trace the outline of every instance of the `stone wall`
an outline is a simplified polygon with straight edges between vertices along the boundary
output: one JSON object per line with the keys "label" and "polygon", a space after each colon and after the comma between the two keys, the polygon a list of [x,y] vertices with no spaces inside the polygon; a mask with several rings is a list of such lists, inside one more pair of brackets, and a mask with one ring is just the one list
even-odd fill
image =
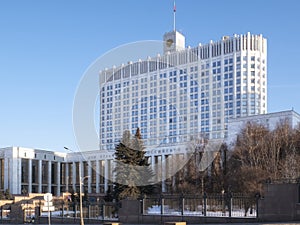
{"label": "stone wall", "polygon": [[258,216],[259,214],[259,220],[264,221],[295,221],[300,220],[300,191],[299,184],[293,184],[283,183],[281,184],[267,184],[265,185],[263,198],[259,201],[259,205],[258,207],[259,211]]}

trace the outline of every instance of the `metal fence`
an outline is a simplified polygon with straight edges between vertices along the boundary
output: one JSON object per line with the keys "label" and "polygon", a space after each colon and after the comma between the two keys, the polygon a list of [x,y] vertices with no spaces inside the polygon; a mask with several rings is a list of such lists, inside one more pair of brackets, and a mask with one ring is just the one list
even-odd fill
{"label": "metal fence", "polygon": [[[83,218],[87,219],[108,220],[113,220],[118,218],[117,211],[118,206],[114,203],[109,203],[85,202],[82,208]],[[80,218],[80,207],[79,202],[58,202],[58,201],[54,203],[54,208],[55,208],[53,212],[51,212],[51,217],[62,218],[72,218],[76,219]],[[47,211],[45,212],[41,211],[40,214],[42,216],[47,216]]]}
{"label": "metal fence", "polygon": [[[253,196],[225,194],[184,195],[163,195],[147,197],[140,200],[142,207],[142,215],[163,215],[186,216],[217,217],[231,217],[256,218],[258,214],[257,207],[258,197]],[[106,202],[84,202],[83,207],[83,218],[87,219],[104,220],[118,220],[118,211],[119,205],[112,202]],[[51,217],[59,218],[80,219],[80,212],[79,203],[77,202],[56,201],[54,204],[55,211],[51,212]],[[47,216],[47,212],[40,211],[40,216]],[[40,207],[41,210],[44,207]]]}
{"label": "metal fence", "polygon": [[258,197],[252,196],[227,194],[211,194],[210,195],[204,194],[203,196],[197,195],[179,195],[181,196],[168,195],[154,196],[143,199],[143,214],[148,215],[172,215],[193,216],[216,217],[243,217],[256,218],[258,214],[257,207]]}

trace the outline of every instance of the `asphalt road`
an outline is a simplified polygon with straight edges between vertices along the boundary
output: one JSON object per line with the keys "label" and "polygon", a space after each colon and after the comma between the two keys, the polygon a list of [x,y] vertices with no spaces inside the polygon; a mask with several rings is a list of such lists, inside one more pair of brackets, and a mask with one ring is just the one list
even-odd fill
{"label": "asphalt road", "polygon": [[[242,225],[277,225],[300,225],[300,221],[298,222],[285,222],[287,223],[281,222],[265,223],[242,223]],[[210,224],[210,223],[207,225],[228,225],[231,223],[221,224],[223,223],[214,224]],[[121,224],[124,225],[144,225],[142,224]],[[61,224],[51,223],[51,225],[64,225],[66,224]],[[101,225],[101,223],[95,224],[87,224],[86,222],[86,225]],[[158,224],[143,224],[146,225],[160,225]],[[232,225],[239,225],[239,223],[232,223]],[[77,225],[80,223],[75,223],[77,224],[68,224],[71,225]],[[23,224],[14,224],[17,225],[25,225]],[[49,225],[47,224],[39,224],[42,225]],[[10,224],[3,224],[6,225],[12,225]],[[198,224],[199,225],[204,225],[202,224]],[[197,224],[193,224],[193,225],[197,225]]]}

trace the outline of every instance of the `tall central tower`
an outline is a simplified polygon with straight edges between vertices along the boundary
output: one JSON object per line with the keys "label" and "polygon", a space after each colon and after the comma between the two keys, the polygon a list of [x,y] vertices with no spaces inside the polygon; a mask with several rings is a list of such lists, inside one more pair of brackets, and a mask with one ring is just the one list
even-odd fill
{"label": "tall central tower", "polygon": [[179,32],[175,30],[170,32],[165,33],[163,37],[164,48],[164,54],[166,54],[167,52],[171,52],[170,53],[175,51],[184,50],[185,48],[185,36]]}
{"label": "tall central tower", "polygon": [[185,49],[185,36],[176,30],[176,5],[174,0],[173,17],[173,31],[165,33],[163,38],[164,44],[164,54],[168,53],[168,52],[172,53],[171,52],[183,50]]}

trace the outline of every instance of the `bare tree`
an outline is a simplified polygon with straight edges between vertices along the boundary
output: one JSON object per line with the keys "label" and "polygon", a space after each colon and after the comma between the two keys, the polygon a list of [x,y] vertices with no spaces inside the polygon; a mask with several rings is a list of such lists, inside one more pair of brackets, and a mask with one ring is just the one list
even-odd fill
{"label": "bare tree", "polygon": [[288,120],[282,120],[277,125],[275,129],[271,131],[262,125],[254,123],[248,123],[238,136],[230,161],[229,176],[228,178],[233,188],[237,192],[253,194],[257,192],[262,192],[262,185],[266,180],[270,181],[284,179],[295,179],[300,176],[299,169],[299,146],[300,134],[299,129],[292,129]]}

